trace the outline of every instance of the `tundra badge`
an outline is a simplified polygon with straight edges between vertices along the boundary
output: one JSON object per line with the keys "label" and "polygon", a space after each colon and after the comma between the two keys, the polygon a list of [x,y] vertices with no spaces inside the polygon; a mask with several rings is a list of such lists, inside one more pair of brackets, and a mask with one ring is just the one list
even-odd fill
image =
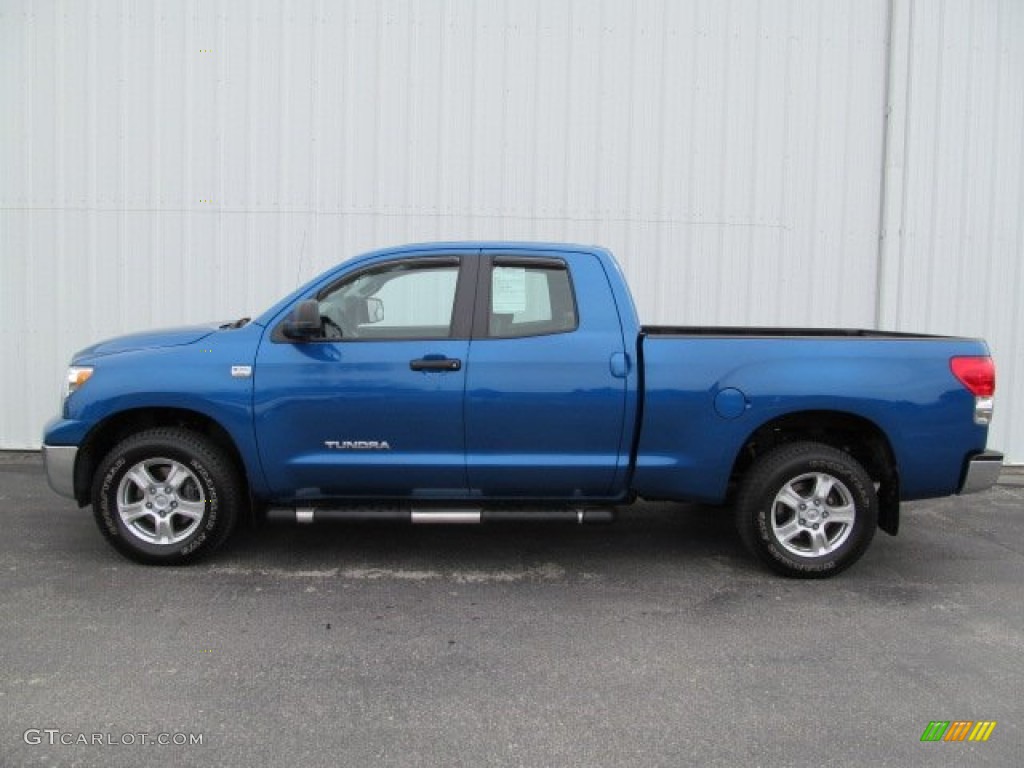
{"label": "tundra badge", "polygon": [[328,449],[345,450],[391,450],[391,447],[387,441],[364,441],[358,440],[354,441],[346,440],[341,441],[325,441],[324,444]]}

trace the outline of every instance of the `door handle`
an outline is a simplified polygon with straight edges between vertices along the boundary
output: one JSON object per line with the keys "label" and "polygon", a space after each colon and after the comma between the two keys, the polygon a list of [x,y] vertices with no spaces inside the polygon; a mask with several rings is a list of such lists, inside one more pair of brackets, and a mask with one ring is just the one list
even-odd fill
{"label": "door handle", "polygon": [[612,375],[617,378],[626,378],[630,371],[630,359],[624,352],[614,352],[609,361],[610,370]]}
{"label": "door handle", "polygon": [[461,369],[462,362],[458,359],[443,357],[428,356],[410,361],[410,369],[414,371],[457,371]]}

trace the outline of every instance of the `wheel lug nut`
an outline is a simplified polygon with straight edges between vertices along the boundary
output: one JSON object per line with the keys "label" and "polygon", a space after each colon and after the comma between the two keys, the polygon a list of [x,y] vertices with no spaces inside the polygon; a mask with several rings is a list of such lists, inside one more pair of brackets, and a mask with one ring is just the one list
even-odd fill
{"label": "wheel lug nut", "polygon": [[800,518],[798,522],[799,522],[800,525],[806,525],[806,520],[802,518]]}
{"label": "wheel lug nut", "polygon": [[176,501],[172,501],[170,505],[171,508],[176,508],[178,505]]}
{"label": "wheel lug nut", "polygon": [[172,489],[169,485],[164,488],[164,492],[168,494],[172,493]]}
{"label": "wheel lug nut", "polygon": [[819,524],[815,523],[813,526],[813,530],[818,530],[819,528]]}
{"label": "wheel lug nut", "polygon": [[148,509],[152,509],[153,507],[152,503],[148,502],[144,506]]}
{"label": "wheel lug nut", "polygon": [[829,514],[827,511],[823,511],[822,513],[822,517],[824,518],[828,518]]}
{"label": "wheel lug nut", "polygon": [[156,493],[156,489],[155,486],[150,486],[148,490],[148,491],[150,494],[154,494]]}
{"label": "wheel lug nut", "polygon": [[799,503],[799,509],[802,511],[806,509],[806,505],[805,503],[801,503],[800,505]]}

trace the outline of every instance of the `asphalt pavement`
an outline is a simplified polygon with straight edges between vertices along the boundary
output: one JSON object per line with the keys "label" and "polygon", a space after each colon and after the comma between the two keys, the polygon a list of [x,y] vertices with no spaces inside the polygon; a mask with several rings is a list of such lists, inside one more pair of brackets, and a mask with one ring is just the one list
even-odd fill
{"label": "asphalt pavement", "polygon": [[[1009,475],[988,494],[905,505],[899,537],[879,533],[863,561],[835,579],[809,582],[787,580],[764,571],[740,546],[727,510],[675,504],[647,504],[625,510],[610,527],[525,525],[496,527],[268,526],[245,530],[211,561],[185,569],[138,566],[120,557],[100,537],[91,515],[49,491],[36,455],[0,456],[0,766],[445,766],[730,766],[1024,766],[1024,475]],[[920,741],[932,721],[995,721],[988,741]]]}

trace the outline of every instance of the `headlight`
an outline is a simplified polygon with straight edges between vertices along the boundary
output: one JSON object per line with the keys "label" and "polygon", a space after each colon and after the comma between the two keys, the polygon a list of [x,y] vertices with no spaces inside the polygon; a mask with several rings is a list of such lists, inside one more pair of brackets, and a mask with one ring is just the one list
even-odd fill
{"label": "headlight", "polygon": [[65,400],[71,394],[76,391],[86,383],[93,373],[93,367],[69,367],[67,375],[67,379],[65,384],[64,395]]}

